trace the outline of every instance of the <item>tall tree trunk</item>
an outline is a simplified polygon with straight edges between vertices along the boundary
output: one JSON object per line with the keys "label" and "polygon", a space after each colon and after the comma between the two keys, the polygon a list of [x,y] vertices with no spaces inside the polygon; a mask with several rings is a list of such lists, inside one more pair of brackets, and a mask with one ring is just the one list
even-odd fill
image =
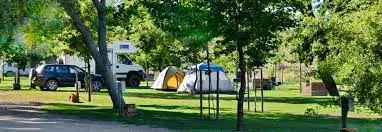
{"label": "tall tree trunk", "polygon": [[[105,72],[101,73],[104,78],[105,82],[108,87],[108,92],[113,102],[113,104],[118,104],[113,106],[115,107],[113,108],[118,108],[119,105],[120,107],[120,103],[125,104],[125,103],[122,96],[121,98],[123,99],[118,100],[118,91],[115,85],[113,72],[110,66],[111,64],[108,58],[107,46],[106,41],[106,19],[105,4],[106,0],[102,0],[98,1],[99,0],[93,0],[93,3],[96,7],[98,14],[98,24],[99,22],[98,29],[98,39],[99,51],[101,55],[103,62],[107,62],[102,64],[101,65],[105,68],[101,68],[106,70]],[[114,95],[117,98],[113,98]]]}
{"label": "tall tree trunk", "polygon": [[246,66],[244,58],[243,44],[240,40],[238,41],[237,42],[237,49],[239,56],[239,68],[241,72],[240,73],[240,85],[238,101],[237,106],[237,115],[236,130],[241,131],[239,130],[243,130],[244,120],[243,114],[244,116],[243,110],[243,106],[245,90],[246,89],[245,86],[246,85],[245,81]]}
{"label": "tall tree trunk", "polygon": [[80,32],[86,43],[94,60],[95,60],[97,69],[102,67],[101,75],[103,76],[105,84],[106,85],[113,104],[113,108],[118,108],[119,105],[125,103],[123,99],[119,99],[117,89],[113,77],[113,73],[110,66],[111,64],[109,60],[108,60],[106,40],[106,34],[105,11],[105,0],[97,1],[99,0],[93,0],[93,3],[97,9],[99,22],[98,35],[98,39],[99,49],[98,51],[96,47],[93,39],[89,30],[80,19],[79,15],[76,13],[80,11],[78,11],[77,6],[79,1],[71,0],[59,0],[61,6],[65,9],[66,13],[70,16],[75,27]]}

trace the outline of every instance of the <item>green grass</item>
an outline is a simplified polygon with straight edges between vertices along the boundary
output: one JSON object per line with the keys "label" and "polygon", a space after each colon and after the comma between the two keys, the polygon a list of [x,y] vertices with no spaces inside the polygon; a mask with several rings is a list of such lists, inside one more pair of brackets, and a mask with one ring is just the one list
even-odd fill
{"label": "green grass", "polygon": [[[46,111],[54,113],[74,115],[99,120],[117,120],[128,124],[141,125],[149,125],[153,127],[162,127],[172,129],[179,131],[230,131],[235,128],[236,110],[237,103],[236,99],[236,95],[221,95],[220,108],[221,120],[211,120],[207,119],[208,115],[207,102],[207,96],[204,96],[204,120],[199,119],[199,95],[181,94],[168,91],[158,91],[144,87],[146,83],[142,83],[140,88],[128,88],[124,93],[125,99],[127,103],[136,103],[138,114],[135,118],[119,118],[117,111],[111,109],[112,105],[108,94],[105,90],[94,94],[92,102],[86,102],[87,97],[85,93],[81,91],[81,101],[84,103],[75,104],[67,102],[69,95],[74,92],[75,88],[61,88],[57,91],[53,92],[34,90],[28,90],[28,83],[24,77],[22,80],[23,91],[15,91],[11,90],[12,85],[11,78],[7,78],[7,81],[0,83],[0,100],[26,101],[36,101],[43,102],[43,107]],[[254,99],[251,97],[251,111],[247,111],[247,103],[244,103],[245,113],[245,129],[248,131],[320,131],[324,132],[331,131],[338,131],[340,127],[340,119],[339,121],[340,109],[338,106],[326,107],[322,107],[331,100],[331,97],[309,97],[301,96],[298,89],[298,84],[292,84],[279,87],[276,90],[264,92],[264,108],[265,112],[254,112]],[[349,127],[356,128],[360,131],[382,131],[382,122],[377,115],[363,108],[358,108],[357,112],[353,112],[349,113]],[[318,115],[313,116],[303,115],[307,108],[317,108]],[[257,104],[257,110],[260,110],[260,101]],[[251,96],[254,97],[254,92],[251,92]],[[259,97],[260,92],[256,93]]]}

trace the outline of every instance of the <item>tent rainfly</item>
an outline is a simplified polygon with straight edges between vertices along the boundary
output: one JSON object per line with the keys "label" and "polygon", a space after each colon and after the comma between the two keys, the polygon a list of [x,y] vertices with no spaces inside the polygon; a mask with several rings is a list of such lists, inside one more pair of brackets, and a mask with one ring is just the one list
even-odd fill
{"label": "tent rainfly", "polygon": [[182,70],[174,66],[170,66],[161,71],[161,72],[158,76],[151,88],[156,89],[171,89],[175,90],[179,88],[180,85],[183,80],[184,76],[184,74]]}
{"label": "tent rainfly", "polygon": [[[192,93],[197,94],[195,93],[200,93],[200,71],[202,71],[202,93],[216,93],[217,91],[217,80],[219,79],[219,93],[234,93],[234,88],[233,90],[232,84],[230,80],[227,76],[222,67],[217,65],[210,64],[211,72],[211,92],[209,89],[209,78],[207,74],[206,73],[208,70],[208,64],[206,63],[202,63],[196,66],[199,66],[196,68],[198,71],[196,74],[195,70],[195,66],[190,68],[194,70],[185,76],[183,81],[180,85],[179,90],[178,88],[177,92],[184,93]],[[219,73],[219,78],[217,76]]]}

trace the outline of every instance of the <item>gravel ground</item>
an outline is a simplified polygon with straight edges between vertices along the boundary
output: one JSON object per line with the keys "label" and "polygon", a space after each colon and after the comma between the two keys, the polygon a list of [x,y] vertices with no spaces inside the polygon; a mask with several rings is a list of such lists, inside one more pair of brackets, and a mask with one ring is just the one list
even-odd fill
{"label": "gravel ground", "polygon": [[153,128],[149,126],[137,126],[133,125],[123,124],[119,122],[109,121],[96,121],[83,118],[76,117],[64,115],[51,114],[41,110],[41,103],[35,102],[8,102],[0,101],[0,132],[167,132],[170,130],[163,128]]}

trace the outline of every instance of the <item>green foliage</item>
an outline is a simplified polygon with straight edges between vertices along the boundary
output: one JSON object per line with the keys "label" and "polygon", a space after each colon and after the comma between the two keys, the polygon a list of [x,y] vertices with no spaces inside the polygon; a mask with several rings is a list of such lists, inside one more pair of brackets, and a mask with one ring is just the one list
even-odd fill
{"label": "green foliage", "polygon": [[233,53],[229,53],[231,54],[224,55],[224,54],[217,56],[214,57],[214,59],[212,59],[212,63],[215,64],[219,65],[225,68],[224,69],[224,70],[229,73],[236,73],[237,69],[237,65],[238,63],[236,57],[237,59],[237,54]]}
{"label": "green foliage", "polygon": [[61,33],[60,36],[59,40],[63,42],[64,42],[65,46],[62,47],[61,52],[71,55],[77,55],[84,58],[84,60],[92,59],[91,58],[90,51],[83,40],[82,36],[76,30],[72,29],[67,29],[67,30]]}
{"label": "green foliage", "polygon": [[137,4],[126,6],[123,4],[119,6],[120,9],[115,12],[114,15],[120,17],[124,16],[128,18],[114,20],[115,23],[120,23],[123,28],[128,32],[128,38],[135,42],[135,46],[139,49],[138,52],[130,56],[136,61],[136,62],[145,68],[152,68],[155,70],[161,70],[166,67],[171,65],[176,66],[181,66],[180,57],[178,51],[183,48],[179,46],[179,43],[160,29],[155,26],[153,19],[148,11],[146,7]]}
{"label": "green foliage", "polygon": [[215,27],[208,24],[208,22],[211,18],[207,10],[206,1],[190,1],[186,0],[182,1],[166,0],[145,0],[138,3],[147,8],[150,14],[153,18],[153,24],[155,25],[172,38],[176,40],[174,44],[177,49],[171,52],[177,54],[180,58],[181,62],[190,65],[197,63],[206,59],[202,59],[201,51],[205,50],[208,44],[215,36],[214,32]]}
{"label": "green foliage", "polygon": [[25,45],[21,44],[17,44],[16,46],[12,47],[12,49],[7,53],[5,57],[7,62],[10,63],[17,63],[17,68],[20,69],[25,69],[29,60],[29,59],[28,55],[26,51]]}
{"label": "green foliage", "polygon": [[247,45],[245,54],[248,56],[248,67],[259,67],[264,66],[267,62],[268,58],[274,56],[274,52],[272,52],[278,45],[275,40],[276,32],[285,29],[289,27],[294,26],[295,22],[290,16],[292,11],[288,11],[284,10],[287,6],[291,6],[285,1],[278,1],[277,4],[272,1],[245,1],[241,2],[231,1],[216,1],[211,3],[211,10],[212,16],[211,23],[215,24],[218,28],[217,32],[224,37],[224,41],[222,41],[222,45],[228,45],[233,44],[234,46],[229,46],[231,51],[235,50],[236,45],[236,41],[244,44],[243,46]]}
{"label": "green foliage", "polygon": [[[305,14],[298,28],[293,29],[294,35],[290,42],[295,43],[295,50],[300,56],[300,60],[306,63],[310,63],[315,59],[318,64],[317,70],[318,76],[323,79],[328,78],[323,75],[334,75],[336,82],[340,82],[343,86],[349,89],[349,92],[356,96],[359,104],[364,105],[375,112],[381,114],[382,109],[381,104],[382,97],[380,91],[382,91],[380,82],[381,70],[380,64],[381,64],[380,54],[381,36],[380,32],[382,28],[381,13],[382,6],[381,1],[335,1],[324,3],[316,18]],[[330,14],[325,16],[324,14]]]}

